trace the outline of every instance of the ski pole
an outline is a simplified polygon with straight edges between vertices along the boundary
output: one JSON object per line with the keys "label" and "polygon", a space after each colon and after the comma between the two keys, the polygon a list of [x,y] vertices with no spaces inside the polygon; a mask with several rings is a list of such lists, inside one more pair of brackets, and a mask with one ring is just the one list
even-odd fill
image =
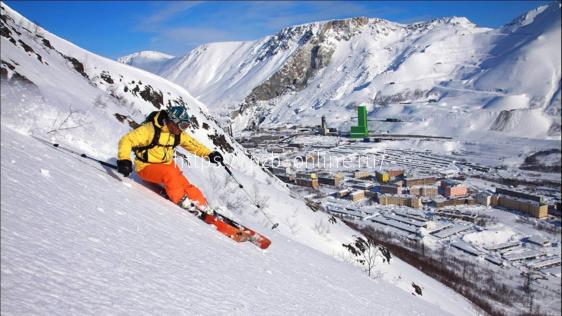
{"label": "ski pole", "polygon": [[243,185],[236,179],[231,171],[224,163],[225,162],[221,162],[222,166],[224,167],[227,172],[238,185],[241,190],[244,191],[250,200],[257,208],[261,208],[261,206],[251,198],[250,194],[245,190]]}
{"label": "ski pole", "polygon": [[249,193],[245,190],[243,185],[235,178],[232,172],[228,167],[222,160],[221,164],[234,181],[238,184],[239,188],[245,193],[249,200],[251,202],[260,210],[261,210],[264,215],[269,222],[273,225],[271,229],[275,229],[279,225],[278,223],[274,223],[271,219],[263,209],[261,209],[261,206],[256,202],[254,200]]}
{"label": "ski pole", "polygon": [[63,150],[75,155],[97,162],[104,166],[109,167],[113,169],[117,169],[117,166],[98,159],[96,159],[87,155],[83,153],[79,153],[71,149],[61,146],[57,143],[52,143],[44,139],[34,136],[33,137],[41,141],[49,144],[55,147],[56,148]]}

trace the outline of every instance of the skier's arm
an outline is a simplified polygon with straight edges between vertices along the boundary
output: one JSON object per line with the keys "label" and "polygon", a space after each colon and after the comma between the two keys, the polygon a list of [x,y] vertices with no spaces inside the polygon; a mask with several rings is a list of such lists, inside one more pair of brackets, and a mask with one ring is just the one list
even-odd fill
{"label": "skier's arm", "polygon": [[118,160],[131,160],[130,156],[132,151],[133,147],[142,146],[146,146],[150,144],[153,136],[151,129],[148,125],[141,125],[141,126],[131,131],[122,137],[119,142],[118,147]]}
{"label": "skier's arm", "polygon": [[211,152],[207,147],[200,143],[188,134],[184,132],[182,132],[180,146],[187,150],[195,155],[206,158],[207,157],[208,157]]}

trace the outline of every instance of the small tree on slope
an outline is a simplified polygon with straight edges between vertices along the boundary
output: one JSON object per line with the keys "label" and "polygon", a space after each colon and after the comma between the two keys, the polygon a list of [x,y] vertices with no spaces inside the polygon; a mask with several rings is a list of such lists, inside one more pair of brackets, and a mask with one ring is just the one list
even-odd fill
{"label": "small tree on slope", "polygon": [[383,262],[390,263],[391,256],[389,251],[384,246],[376,245],[372,240],[361,238],[363,237],[355,236],[355,242],[347,244],[342,244],[342,246],[348,250],[355,258],[356,262],[360,264],[364,267],[364,270],[370,278],[376,265],[376,259],[381,254]]}

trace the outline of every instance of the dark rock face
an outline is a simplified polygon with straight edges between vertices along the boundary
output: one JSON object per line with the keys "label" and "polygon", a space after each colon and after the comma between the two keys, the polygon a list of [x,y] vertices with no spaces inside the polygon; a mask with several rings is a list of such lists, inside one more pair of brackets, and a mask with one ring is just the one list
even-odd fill
{"label": "dark rock face", "polygon": [[26,77],[16,72],[15,72],[12,77],[11,80],[15,81],[15,82],[27,84],[31,85],[36,86],[33,82]]}
{"label": "dark rock face", "polygon": [[105,71],[103,71],[100,76],[103,80],[110,84],[113,84],[114,82],[114,81],[111,77],[109,73]]}
{"label": "dark rock face", "polygon": [[19,43],[26,53],[34,54],[38,60],[42,63],[43,63],[42,57],[34,51],[31,47],[21,40],[18,40]]}
{"label": "dark rock face", "polygon": [[10,63],[3,60],[0,61],[2,66],[4,66],[1,68],[5,68],[4,67],[11,69],[9,70],[15,70],[15,66]]}
{"label": "dark rock face", "polygon": [[318,70],[324,67],[329,63],[333,50],[320,45],[305,44],[302,48],[297,51],[285,64],[284,66],[264,83],[254,89],[246,99],[247,103],[258,101],[266,101],[284,94],[290,91],[299,91],[305,88],[309,79],[315,75]]}
{"label": "dark rock face", "polygon": [[8,71],[4,68],[0,68],[0,79],[3,80],[7,80],[8,76]]}
{"label": "dark rock face", "polygon": [[[20,83],[27,84],[35,86],[33,82],[23,75],[17,72],[16,67],[16,66],[9,62],[2,60],[1,59],[0,74],[0,78],[1,80],[5,80],[9,82]],[[14,62],[14,64],[16,64],[17,65],[18,64]],[[11,77],[10,75],[11,72]]]}
{"label": "dark rock face", "polygon": [[214,145],[221,149],[224,152],[233,153],[234,149],[231,144],[227,141],[225,135],[216,133],[218,134],[212,134],[208,135],[209,139],[211,139]]}
{"label": "dark rock face", "polygon": [[89,76],[86,74],[84,66],[81,62],[76,59],[76,58],[60,54],[65,58],[65,59],[71,63],[74,69],[84,77],[84,78],[89,79]]}
{"label": "dark rock face", "polygon": [[146,85],[144,90],[140,92],[140,96],[146,101],[150,102],[151,103],[158,109],[160,109],[163,104],[164,104],[162,92],[153,90],[153,89],[150,85]]}
{"label": "dark rock face", "polygon": [[49,40],[43,38],[43,40],[42,41],[45,46],[51,49],[55,49],[54,48],[51,44]]}
{"label": "dark rock face", "polygon": [[[520,167],[520,169],[525,170],[554,173],[560,173],[562,170],[561,149],[551,149],[537,152],[525,158],[524,163]],[[549,164],[545,164],[544,162],[547,158],[550,162]]]}
{"label": "dark rock face", "polygon": [[9,16],[5,14],[4,10],[2,10],[2,14],[0,16],[1,23],[0,26],[0,36],[7,38],[11,43],[17,46],[17,41],[13,38],[12,33],[8,27],[8,22],[9,20],[13,22],[13,20]]}
{"label": "dark rock face", "polygon": [[190,116],[189,119],[191,127],[195,129],[199,129],[199,123],[196,117],[194,116]]}

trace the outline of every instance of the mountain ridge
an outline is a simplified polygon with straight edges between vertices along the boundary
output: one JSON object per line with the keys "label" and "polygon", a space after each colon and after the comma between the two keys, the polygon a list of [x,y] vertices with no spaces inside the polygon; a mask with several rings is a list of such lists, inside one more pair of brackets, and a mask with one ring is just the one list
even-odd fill
{"label": "mountain ridge", "polygon": [[[431,119],[430,125],[443,124],[443,130],[433,129],[431,135],[478,135],[483,130],[509,136],[539,138],[560,137],[560,61],[560,40],[555,37],[560,34],[560,14],[558,2],[529,11],[497,29],[479,27],[464,17],[448,17],[407,24],[400,24],[376,18],[361,17],[303,24],[285,28],[273,35],[251,42],[211,43],[191,51],[175,63],[171,63],[159,74],[183,86],[201,100],[212,105],[211,111],[224,117],[222,124],[232,124],[235,130],[254,128],[260,125],[273,127],[288,124],[317,125],[318,116],[332,117],[332,126],[346,129],[357,104],[367,104],[371,117],[381,117],[392,113],[414,123],[390,127],[393,132],[419,132]],[[515,110],[487,111],[489,102],[507,102],[515,97],[526,105]],[[516,127],[521,118],[531,116],[540,126],[534,131]],[[470,128],[455,128],[468,119],[474,122]],[[545,39],[541,47],[533,37]],[[227,46],[228,54],[219,54]],[[503,59],[511,53],[513,59]],[[527,42],[520,42],[526,36]]]}

